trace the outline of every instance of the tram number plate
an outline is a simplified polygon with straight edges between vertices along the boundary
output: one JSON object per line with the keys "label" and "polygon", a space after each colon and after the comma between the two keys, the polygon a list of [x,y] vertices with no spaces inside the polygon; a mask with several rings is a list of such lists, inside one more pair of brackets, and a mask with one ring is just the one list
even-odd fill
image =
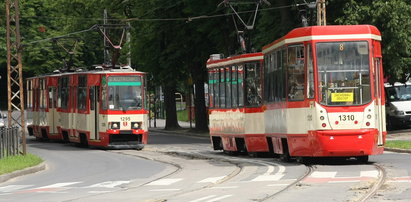
{"label": "tram number plate", "polygon": [[340,121],[354,121],[355,120],[355,116],[353,115],[340,115],[338,116]]}
{"label": "tram number plate", "polygon": [[130,117],[121,117],[120,120],[123,121],[130,121],[131,120]]}

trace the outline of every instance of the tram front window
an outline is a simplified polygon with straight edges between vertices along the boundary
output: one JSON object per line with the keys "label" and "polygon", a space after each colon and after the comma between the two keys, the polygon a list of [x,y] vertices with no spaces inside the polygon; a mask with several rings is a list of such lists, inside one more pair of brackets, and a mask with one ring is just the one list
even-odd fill
{"label": "tram front window", "polygon": [[318,81],[319,87],[318,91],[319,102],[324,105],[333,106],[361,105],[370,102],[371,98],[370,77],[369,50],[367,41],[357,41],[355,42],[322,42],[316,44],[316,51],[318,71]]}
{"label": "tram front window", "polygon": [[111,110],[134,110],[142,108],[142,99],[141,82],[139,77],[109,77],[108,90],[108,108]]}

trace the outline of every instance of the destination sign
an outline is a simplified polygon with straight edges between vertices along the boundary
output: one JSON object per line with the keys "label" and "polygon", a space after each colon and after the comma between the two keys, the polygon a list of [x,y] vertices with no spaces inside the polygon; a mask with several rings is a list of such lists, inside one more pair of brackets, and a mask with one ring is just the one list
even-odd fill
{"label": "destination sign", "polygon": [[332,93],[331,96],[331,102],[353,102],[354,100],[354,94],[352,93]]}
{"label": "destination sign", "polygon": [[108,77],[108,82],[141,82],[141,77],[139,76],[112,76]]}

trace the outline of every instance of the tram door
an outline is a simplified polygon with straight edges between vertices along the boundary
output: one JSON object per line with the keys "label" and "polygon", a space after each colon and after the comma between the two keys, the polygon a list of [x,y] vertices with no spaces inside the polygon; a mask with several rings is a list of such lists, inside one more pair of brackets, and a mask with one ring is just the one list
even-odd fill
{"label": "tram door", "polygon": [[89,121],[90,129],[90,139],[92,139],[96,140],[100,139],[99,134],[99,130],[98,126],[99,126],[98,122],[99,108],[98,98],[99,86],[91,86],[90,90],[89,88],[90,106],[90,117]]}
{"label": "tram door", "polygon": [[374,58],[374,73],[375,75],[374,80],[375,78],[374,83],[375,93],[374,93],[376,100],[376,126],[378,130],[378,144],[379,146],[383,145],[383,136],[385,113],[382,104],[382,91],[383,89],[381,81],[382,81],[381,74],[381,58]]}
{"label": "tram door", "polygon": [[56,98],[57,94],[56,91],[56,87],[49,87],[49,110],[50,116],[49,123],[50,129],[49,133],[52,134],[53,134],[57,133],[56,124],[57,119],[59,119],[56,116]]}

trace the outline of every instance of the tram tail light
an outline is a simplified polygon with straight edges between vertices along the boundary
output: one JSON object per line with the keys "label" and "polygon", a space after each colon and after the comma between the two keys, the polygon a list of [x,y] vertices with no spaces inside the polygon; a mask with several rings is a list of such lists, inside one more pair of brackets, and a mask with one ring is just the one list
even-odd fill
{"label": "tram tail light", "polygon": [[325,128],[327,126],[326,123],[322,123],[322,127]]}
{"label": "tram tail light", "polygon": [[141,129],[142,123],[143,122],[131,122],[131,128],[134,129]]}
{"label": "tram tail light", "polygon": [[108,124],[110,129],[120,129],[120,122],[109,122]]}
{"label": "tram tail light", "polygon": [[366,126],[370,126],[370,122],[366,122]]}

